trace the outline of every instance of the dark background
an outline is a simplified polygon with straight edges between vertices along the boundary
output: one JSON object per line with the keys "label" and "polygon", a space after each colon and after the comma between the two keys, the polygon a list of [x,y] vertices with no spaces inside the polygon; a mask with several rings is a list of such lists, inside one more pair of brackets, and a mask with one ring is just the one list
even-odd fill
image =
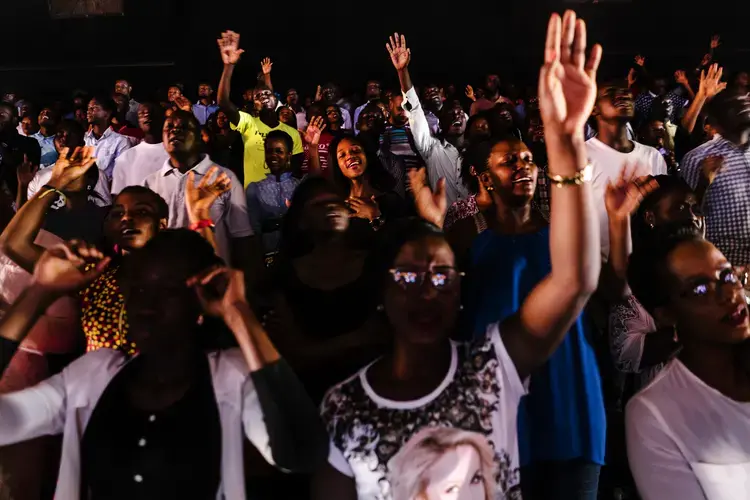
{"label": "dark background", "polygon": [[750,2],[682,2],[662,0],[600,0],[595,4],[578,4],[573,0],[417,1],[385,2],[370,1],[282,2],[235,0],[125,0],[125,15],[82,19],[50,19],[47,0],[2,0],[0,87],[39,99],[68,98],[73,88],[110,91],[115,77],[131,79],[136,99],[149,99],[171,82],[183,82],[191,99],[198,81],[205,78],[217,85],[221,65],[215,39],[224,28],[242,33],[241,45],[246,52],[236,74],[235,91],[251,84],[260,68],[259,60],[266,55],[274,60],[273,82],[278,91],[294,85],[303,94],[313,93],[316,85],[333,79],[350,91],[361,91],[367,78],[379,77],[391,86],[397,83],[384,46],[391,31],[404,32],[413,51],[412,73],[417,84],[428,82],[474,84],[487,72],[498,72],[503,79],[534,86],[549,13],[573,6],[589,24],[589,39],[604,45],[603,76],[625,76],[636,52],[646,55],[650,70],[671,75],[676,68],[694,68],[707,50],[711,34],[720,33],[723,39],[717,56],[729,72],[744,68],[750,49],[746,31]]}

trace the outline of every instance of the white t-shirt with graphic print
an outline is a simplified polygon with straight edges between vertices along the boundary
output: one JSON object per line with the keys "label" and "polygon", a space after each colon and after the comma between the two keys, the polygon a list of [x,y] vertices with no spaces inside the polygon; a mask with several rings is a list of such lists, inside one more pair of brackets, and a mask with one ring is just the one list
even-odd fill
{"label": "white t-shirt with graphic print", "polygon": [[493,447],[498,468],[498,499],[521,499],[517,432],[516,423],[519,403],[526,391],[506,350],[499,332],[498,324],[489,325],[485,339],[468,344],[452,342],[452,356],[449,370],[444,380],[432,393],[414,401],[396,401],[385,399],[374,392],[367,379],[368,365],[354,376],[332,388],[322,402],[322,417],[327,427],[332,443],[328,461],[335,469],[355,480],[358,500],[392,500],[390,485],[387,478],[387,463],[411,437],[423,428],[431,426],[445,426],[476,432],[485,436]]}

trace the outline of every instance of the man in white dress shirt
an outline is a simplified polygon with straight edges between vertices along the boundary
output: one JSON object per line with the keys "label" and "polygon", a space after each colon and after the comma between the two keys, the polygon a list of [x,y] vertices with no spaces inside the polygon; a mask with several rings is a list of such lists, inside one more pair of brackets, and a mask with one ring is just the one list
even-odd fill
{"label": "man in white dress shirt", "polygon": [[95,155],[98,168],[111,180],[114,168],[115,160],[125,151],[131,148],[131,142],[124,136],[114,131],[111,127],[112,117],[116,111],[116,106],[113,100],[106,96],[98,96],[90,100],[87,111],[87,118],[91,128],[85,135],[85,145],[95,147]]}

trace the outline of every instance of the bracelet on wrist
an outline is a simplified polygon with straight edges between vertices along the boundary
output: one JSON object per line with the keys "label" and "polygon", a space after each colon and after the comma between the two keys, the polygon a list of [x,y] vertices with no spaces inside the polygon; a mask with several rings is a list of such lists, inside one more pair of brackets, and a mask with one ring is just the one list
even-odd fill
{"label": "bracelet on wrist", "polygon": [[61,191],[56,188],[49,185],[42,186],[43,191],[39,194],[39,199],[43,199],[51,194],[57,194],[58,198],[52,205],[53,208],[58,209],[65,206],[67,199],[65,194]]}
{"label": "bracelet on wrist", "polygon": [[194,231],[199,231],[206,228],[214,229],[215,225],[211,219],[203,219],[196,222],[191,223],[188,228],[189,230]]}
{"label": "bracelet on wrist", "polygon": [[591,180],[592,174],[592,168],[591,164],[587,164],[583,169],[577,172],[572,176],[566,176],[547,174],[548,179],[557,187],[561,188],[565,186],[580,185]]}

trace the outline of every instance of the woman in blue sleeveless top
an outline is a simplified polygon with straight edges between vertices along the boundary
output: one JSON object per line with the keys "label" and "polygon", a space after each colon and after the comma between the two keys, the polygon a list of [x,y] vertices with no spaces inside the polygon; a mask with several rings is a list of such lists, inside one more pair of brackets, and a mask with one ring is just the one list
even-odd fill
{"label": "woman in blue sleeveless top", "polygon": [[[468,322],[467,330],[479,335],[491,324],[515,313],[531,290],[550,272],[549,223],[532,205],[539,172],[528,148],[516,138],[501,138],[479,145],[468,152],[466,160],[473,166],[472,172],[492,197],[493,205],[490,209],[458,222],[449,230],[448,237],[468,272],[463,301]],[[518,424],[522,483],[525,498],[596,500],[600,467],[604,464],[606,423],[600,376],[592,343],[593,329],[583,313],[573,325],[565,339],[548,362],[530,376],[529,393],[520,404]]]}

